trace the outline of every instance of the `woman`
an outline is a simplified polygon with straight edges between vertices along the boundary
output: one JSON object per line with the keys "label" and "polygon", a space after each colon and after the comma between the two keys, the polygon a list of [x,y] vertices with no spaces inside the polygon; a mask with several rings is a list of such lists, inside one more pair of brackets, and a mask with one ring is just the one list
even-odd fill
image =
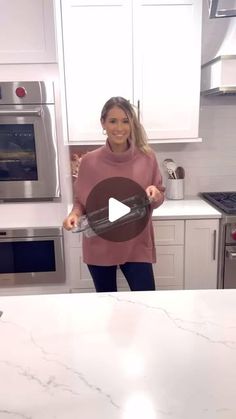
{"label": "woman", "polygon": [[[137,118],[132,105],[125,99],[121,97],[113,97],[107,101],[102,110],[100,119],[102,127],[107,137],[106,144],[87,154],[82,158],[78,179],[74,182],[74,204],[71,212],[63,222],[64,229],[71,230],[78,224],[80,216],[86,212],[86,202],[90,193],[97,184],[105,180],[120,177],[136,182],[145,191],[147,196],[151,201],[151,210],[161,205],[164,200],[164,188],[162,184],[162,179],[154,153],[148,145],[145,133]],[[152,265],[156,260],[153,228],[150,216],[144,229],[133,238],[121,241],[106,240],[102,237],[98,236],[88,238],[83,236],[83,258],[91,274],[97,292],[108,292],[117,291],[116,278],[117,265],[119,265],[132,291],[155,290],[155,285]]]}

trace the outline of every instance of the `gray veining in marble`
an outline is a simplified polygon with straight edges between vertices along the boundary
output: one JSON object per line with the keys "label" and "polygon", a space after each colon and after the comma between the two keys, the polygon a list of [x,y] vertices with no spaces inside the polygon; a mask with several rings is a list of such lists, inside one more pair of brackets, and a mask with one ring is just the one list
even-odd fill
{"label": "gray veining in marble", "polygon": [[0,419],[133,419],[236,419],[236,290],[204,290],[200,291],[171,291],[112,293],[106,294],[77,294],[0,297],[0,308],[3,312],[0,322]]}

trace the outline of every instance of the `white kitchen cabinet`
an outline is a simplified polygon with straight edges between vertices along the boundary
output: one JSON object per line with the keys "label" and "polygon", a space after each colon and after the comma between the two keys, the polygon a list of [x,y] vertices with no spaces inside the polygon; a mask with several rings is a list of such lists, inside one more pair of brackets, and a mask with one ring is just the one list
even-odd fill
{"label": "white kitchen cabinet", "polygon": [[131,101],[136,107],[150,140],[159,142],[166,141],[196,141],[198,136],[200,80],[201,9],[202,0],[167,0],[163,1],[101,0],[90,1],[80,0],[61,0],[62,20],[58,25],[62,25],[64,58],[64,79],[67,116],[67,135],[69,142],[86,143],[104,143],[99,119],[102,106],[111,96],[123,96]]}
{"label": "white kitchen cabinet", "polygon": [[[157,263],[153,265],[155,281],[157,290],[180,289],[196,289],[217,288],[218,241],[219,225],[219,219],[198,219],[192,220],[187,219],[185,220],[153,220],[157,259]],[[67,275],[68,275],[67,282],[72,290],[84,292],[94,290],[94,285],[87,267],[83,262],[82,258],[81,235],[66,232],[65,242],[67,247],[66,255]],[[117,280],[118,290],[129,290],[128,285],[119,267],[117,273]]]}
{"label": "white kitchen cabinet", "polygon": [[0,48],[0,64],[31,63],[51,63],[56,62],[56,49],[55,36],[54,13],[54,4],[53,0],[10,0],[0,0],[0,37],[1,41]]}
{"label": "white kitchen cabinet", "polygon": [[65,254],[66,262],[66,268],[67,282],[72,290],[74,289],[89,290],[94,290],[94,285],[86,264],[83,263],[82,252],[82,235],[70,232],[64,231]]}
{"label": "white kitchen cabinet", "polygon": [[[153,265],[154,271],[154,275],[157,289],[183,289],[183,271],[184,249],[184,220],[171,220],[169,221],[155,221],[153,222],[155,234],[155,242],[157,254],[157,264]],[[79,234],[66,233],[66,238],[65,242],[69,247],[69,251],[67,251],[68,258],[69,276],[70,274],[69,282],[73,291],[77,290],[86,291],[94,290],[94,286],[87,265],[83,263],[81,241],[81,235]],[[129,287],[125,278],[119,267],[117,268],[117,287],[119,291],[129,290]]]}
{"label": "white kitchen cabinet", "polygon": [[175,246],[156,246],[157,259],[157,263],[153,265],[154,270],[154,274],[156,285],[156,290],[179,289],[183,289],[183,272],[184,250],[184,245],[179,245]]}
{"label": "white kitchen cabinet", "polygon": [[217,275],[218,253],[218,243],[219,223],[219,219],[208,219],[204,220],[186,220],[185,239],[185,289],[206,289],[217,288]]}
{"label": "white kitchen cabinet", "polygon": [[71,266],[73,266],[72,275],[73,275],[71,283],[73,284],[72,288],[86,289],[88,290],[90,289],[95,291],[95,290],[92,279],[86,264],[83,261],[82,248],[80,247],[74,248],[76,247],[72,248],[71,247],[71,252],[70,256],[71,260]]}
{"label": "white kitchen cabinet", "polygon": [[153,221],[155,240],[157,259],[157,263],[153,265],[156,285],[157,290],[164,289],[183,289],[184,259],[184,220],[170,220],[164,221]]}
{"label": "white kitchen cabinet", "polygon": [[[82,245],[82,234],[75,234],[68,232],[64,232],[65,238],[64,242],[65,242],[67,247],[66,251],[67,267],[67,275],[70,277],[67,280],[71,287],[72,292],[84,292],[95,291],[94,285],[89,271],[86,264],[83,262]],[[129,291],[129,287],[126,280],[123,275],[123,274],[118,266],[117,273],[117,287],[119,291],[125,290]]]}
{"label": "white kitchen cabinet", "polygon": [[201,0],[161,0],[139,0],[134,2],[134,94],[134,103],[140,102],[140,111],[143,124],[150,139],[193,139],[198,137],[200,89],[201,53]]}
{"label": "white kitchen cabinet", "polygon": [[104,142],[100,120],[100,113],[105,102],[112,96],[123,96],[132,101],[132,61],[131,2],[124,0],[92,0],[61,0],[62,12],[63,34],[65,85],[67,114],[68,136],[69,141],[76,142]]}

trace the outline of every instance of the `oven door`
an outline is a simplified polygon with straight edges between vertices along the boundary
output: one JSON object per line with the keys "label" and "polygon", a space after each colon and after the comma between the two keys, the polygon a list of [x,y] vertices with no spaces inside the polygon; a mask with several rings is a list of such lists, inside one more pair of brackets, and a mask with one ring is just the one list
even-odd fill
{"label": "oven door", "polygon": [[0,110],[0,199],[5,200],[40,199],[52,199],[60,196],[59,178],[58,171],[58,161],[55,130],[55,122],[54,105],[3,105]]}
{"label": "oven door", "polygon": [[236,288],[236,246],[226,246],[225,253],[225,257],[224,276],[224,288]]}
{"label": "oven door", "polygon": [[65,282],[64,252],[63,251],[63,240],[62,236],[43,236],[41,237],[33,237],[5,238],[0,240],[0,287],[9,287],[23,285],[57,284]]}

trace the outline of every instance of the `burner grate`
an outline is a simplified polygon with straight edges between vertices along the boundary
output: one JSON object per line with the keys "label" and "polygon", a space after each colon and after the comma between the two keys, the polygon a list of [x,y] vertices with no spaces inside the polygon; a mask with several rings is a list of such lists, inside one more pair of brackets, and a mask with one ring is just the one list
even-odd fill
{"label": "burner grate", "polygon": [[201,194],[204,197],[218,208],[222,209],[225,212],[229,214],[236,214],[236,192],[205,192]]}

